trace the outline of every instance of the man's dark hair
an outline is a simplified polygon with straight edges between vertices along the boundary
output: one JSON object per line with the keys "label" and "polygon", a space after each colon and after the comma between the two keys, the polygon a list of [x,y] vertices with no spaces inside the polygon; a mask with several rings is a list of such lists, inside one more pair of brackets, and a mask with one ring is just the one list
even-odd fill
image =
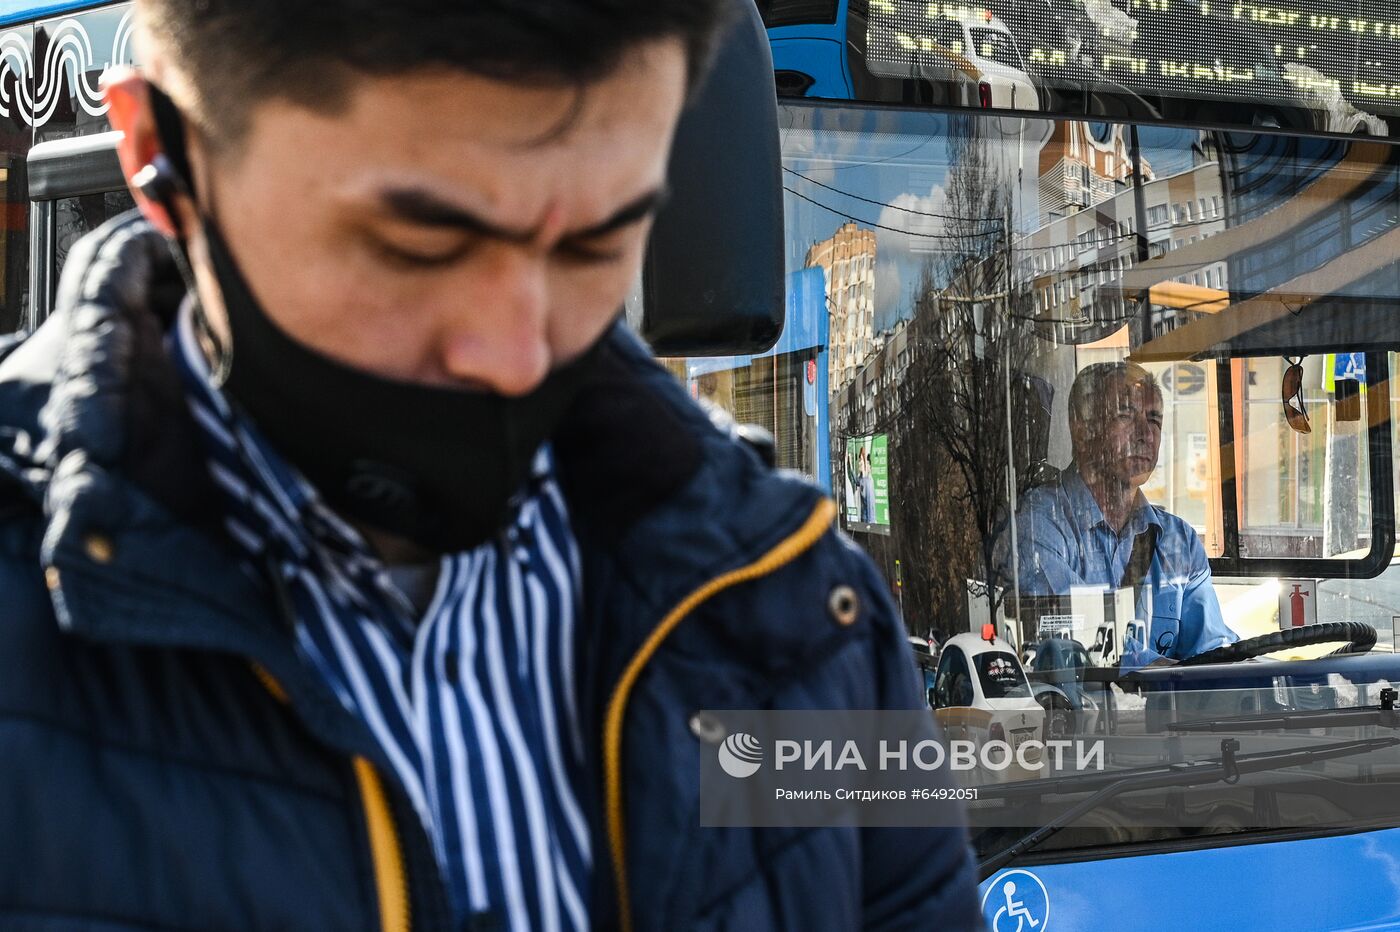
{"label": "man's dark hair", "polygon": [[731,3],[724,0],[141,0],[146,23],[190,81],[197,96],[194,118],[215,144],[237,143],[245,130],[250,109],[261,101],[277,98],[333,113],[347,101],[347,79],[357,75],[390,76],[425,70],[455,70],[491,78],[541,85],[580,88],[613,72],[628,51],[647,41],[678,37],[686,46],[690,83],[698,81],[708,63],[714,37]]}

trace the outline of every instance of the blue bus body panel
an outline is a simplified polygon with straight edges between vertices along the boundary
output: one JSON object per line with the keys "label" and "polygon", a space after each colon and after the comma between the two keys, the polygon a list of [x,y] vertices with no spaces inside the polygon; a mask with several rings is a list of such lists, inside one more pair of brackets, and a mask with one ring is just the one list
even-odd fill
{"label": "blue bus body panel", "polygon": [[[1252,932],[1257,929],[1296,932],[1372,932],[1400,929],[1400,828],[1321,838],[1231,846],[1165,854],[1005,869],[982,884],[983,910],[990,932],[1054,932],[1097,932],[1112,928],[1148,932]],[[1013,883],[1011,912],[1007,912],[1007,881]]]}
{"label": "blue bus body panel", "polygon": [[838,37],[829,27],[817,34],[823,27],[790,27],[768,30],[775,71],[796,71],[810,76],[815,81],[807,92],[808,96],[832,99],[851,99],[853,95],[852,83],[846,67],[844,37]]}
{"label": "blue bus body panel", "polygon": [[69,0],[69,2],[57,2],[37,3],[32,0],[0,0],[0,27],[42,19],[105,5],[104,3],[91,0]]}

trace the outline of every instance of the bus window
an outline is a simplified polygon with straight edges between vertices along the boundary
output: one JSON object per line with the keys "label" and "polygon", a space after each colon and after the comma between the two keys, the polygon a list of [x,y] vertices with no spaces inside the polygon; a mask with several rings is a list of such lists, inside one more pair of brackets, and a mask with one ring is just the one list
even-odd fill
{"label": "bus window", "polygon": [[[989,624],[1008,635],[971,662],[955,644],[941,654],[931,700],[939,709],[1023,688],[995,671],[972,667],[989,657],[1025,658],[1030,695],[1053,719],[1052,734],[1071,727],[1114,738],[1109,769],[1157,762],[1164,725],[1176,717],[1329,709],[1371,701],[1400,675],[1382,662],[1400,638],[1400,567],[1392,568],[1399,403],[1388,388],[1400,343],[1392,318],[1400,296],[1393,219],[1400,216],[1400,154],[1377,140],[1234,133],[1157,124],[1000,117],[798,100],[781,102],[787,289],[786,328],[773,350],[753,356],[668,361],[695,396],[774,433],[781,465],[807,473],[836,499],[840,525],[883,569],[908,632],[942,641]],[[1260,676],[1218,689],[1194,660],[1242,644],[1259,653],[1288,641]],[[1286,663],[1317,664],[1338,649],[1372,652],[1333,681],[1331,667],[1294,677]],[[1144,843],[1186,837],[1183,828],[1120,826],[1114,839]],[[1075,849],[1103,843],[1102,831],[1059,832],[1050,846]],[[1180,693],[1143,691],[1159,665],[1180,679]],[[1187,807],[1209,815],[1216,798],[1187,791]],[[1251,831],[1221,811],[1210,831]],[[974,834],[980,854],[997,851],[996,831]],[[1340,623],[1344,643],[1326,643],[1320,621]]]}
{"label": "bus window", "polygon": [[1371,527],[1369,460],[1365,445],[1367,426],[1364,406],[1355,403],[1355,418],[1344,418],[1337,398],[1345,385],[1356,387],[1350,397],[1358,403],[1364,370],[1347,369],[1353,354],[1300,355],[1294,404],[1281,404],[1280,397],[1293,365],[1280,357],[1260,357],[1243,360],[1240,367],[1244,398],[1236,406],[1241,422],[1238,432],[1243,439],[1240,508],[1241,556],[1282,557],[1354,558],[1369,552]]}
{"label": "bus window", "polygon": [[[0,143],[0,194],[7,217],[12,218],[0,235],[0,337],[22,327],[28,298],[29,254],[27,232],[28,196],[25,166],[28,135],[22,137],[23,144]],[[8,118],[0,117],[0,124],[10,123]],[[15,140],[15,136],[6,133],[4,139]]]}
{"label": "bus window", "polygon": [[[52,283],[51,269],[35,267],[34,262],[60,262],[71,240],[131,203],[120,195],[86,195],[81,202],[56,203],[52,226],[31,230],[30,178],[25,161],[32,147],[41,143],[90,136],[110,130],[100,89],[100,77],[109,66],[133,62],[133,9],[130,2],[95,6],[75,0],[61,3],[16,3],[5,6],[5,25],[0,40],[9,52],[0,71],[7,91],[0,100],[0,175],[7,219],[0,245],[0,335],[37,323],[48,308],[34,308],[36,275],[48,288]],[[36,261],[31,252],[35,236],[45,242],[45,255]]]}
{"label": "bus window", "polygon": [[[100,77],[108,67],[134,61],[134,15],[131,3],[120,3],[85,11],[51,14],[33,24],[31,41],[36,49],[42,50],[44,67],[38,74],[63,73],[60,81],[39,83],[50,94],[35,101],[32,115],[35,143],[101,133],[110,130],[100,89]],[[64,50],[82,47],[86,54],[76,56]],[[55,6],[50,4],[46,14]]]}
{"label": "bus window", "polygon": [[60,276],[70,248],[80,238],[116,216],[135,207],[135,202],[127,189],[97,194],[60,198],[54,202],[55,224],[54,259],[54,281]]}
{"label": "bus window", "polygon": [[[1394,546],[1391,475],[1388,379],[1369,371],[1377,337],[1392,332],[1386,302],[1400,299],[1387,218],[1400,204],[1396,152],[1372,141],[1258,136],[1168,126],[1025,119],[1013,123],[954,114],[793,101],[781,111],[788,293],[785,330],[775,348],[755,356],[667,361],[692,394],[774,434],[780,466],[804,472],[836,498],[840,523],[883,567],[910,632],[944,638],[994,620],[1030,648],[1053,632],[1090,648],[1094,665],[1117,663],[1154,632],[1141,600],[1084,614],[1067,602],[1076,588],[1130,589],[1195,578],[1220,631],[1244,638],[1274,630],[1292,615],[1292,582],[1305,579],[1330,618],[1374,625],[1388,637],[1400,604],[1362,596]],[[1074,410],[1075,384],[1086,371],[1119,365],[1137,366],[1152,379],[1153,443],[1137,452],[1133,490],[1174,535],[1130,573],[1135,535],[1124,536],[1097,562],[1084,558],[1088,529],[1057,527],[1040,499],[1087,476],[1082,459],[1096,448],[1084,424],[1110,415],[1093,397]],[[1059,619],[1022,628],[1016,605],[1055,615],[1045,598],[1064,598]],[[1285,378],[1298,380],[1294,399],[1310,430],[1282,404]],[[1060,536],[1061,566],[1046,541],[1050,529]],[[1320,250],[1315,230],[1336,231]]]}

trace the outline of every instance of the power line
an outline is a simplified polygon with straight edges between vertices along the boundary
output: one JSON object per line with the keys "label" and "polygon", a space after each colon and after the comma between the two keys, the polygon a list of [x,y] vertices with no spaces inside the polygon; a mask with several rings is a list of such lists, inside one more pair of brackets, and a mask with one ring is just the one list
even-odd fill
{"label": "power line", "polygon": [[963,240],[973,236],[1002,235],[1002,230],[972,231],[964,235],[929,233],[921,233],[889,226],[855,217],[849,213],[822,203],[785,185],[783,190],[805,201],[854,223],[895,233],[923,238],[945,240]]}
{"label": "power line", "polygon": [[[784,184],[783,190],[803,200],[849,221],[873,228],[927,239],[962,240],[972,237],[1002,235],[1002,229],[968,231],[964,234],[924,233],[882,224],[856,217],[852,214],[823,203]],[[1010,244],[1010,249],[1022,253],[1047,252],[1084,245],[1084,251],[1116,245],[1139,237],[1135,231],[1085,240],[1069,239],[1053,244],[1034,246],[1025,245],[1024,240],[1036,234],[1028,234]],[[961,217],[913,210],[862,197],[815,181],[797,172],[792,172],[807,181],[845,196],[876,205],[922,216],[954,222],[990,222],[1000,218],[973,218],[965,220]],[[1149,232],[1205,224],[1218,220],[1198,220],[1147,227]],[[1045,270],[1042,274],[1072,274],[1092,269],[1092,266]],[[1170,255],[1175,250],[1167,250],[1163,255]],[[1203,235],[1202,240],[1211,238]]]}
{"label": "power line", "polygon": [[832,171],[850,170],[885,163],[911,154],[936,139],[944,137],[942,133],[934,133],[929,135],[921,142],[906,150],[878,159],[847,165],[832,167]]}
{"label": "power line", "polygon": [[814,185],[856,200],[911,214],[945,220],[964,222],[991,222],[1002,223],[1005,218],[997,217],[966,218],[955,215],[944,214],[901,207],[893,204],[865,197],[821,182],[793,169],[784,166],[783,171],[788,172]]}

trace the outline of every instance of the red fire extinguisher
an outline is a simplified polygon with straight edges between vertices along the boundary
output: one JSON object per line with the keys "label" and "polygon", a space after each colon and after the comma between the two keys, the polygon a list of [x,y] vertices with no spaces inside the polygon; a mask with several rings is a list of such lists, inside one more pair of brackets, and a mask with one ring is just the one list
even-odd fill
{"label": "red fire extinguisher", "polygon": [[1293,591],[1290,595],[1291,605],[1291,627],[1301,627],[1305,625],[1306,621],[1305,598],[1311,592],[1302,590],[1300,584],[1293,584]]}

